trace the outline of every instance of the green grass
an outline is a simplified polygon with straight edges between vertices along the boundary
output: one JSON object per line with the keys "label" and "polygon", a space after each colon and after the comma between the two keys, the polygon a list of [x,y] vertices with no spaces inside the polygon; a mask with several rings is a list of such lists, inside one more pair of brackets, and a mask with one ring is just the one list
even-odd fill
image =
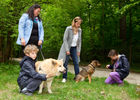
{"label": "green grass", "polygon": [[[43,91],[43,94],[37,94],[37,91],[35,92],[33,96],[30,97],[19,93],[19,91],[17,83],[17,79],[19,72],[20,69],[18,64],[0,64],[0,100],[139,100],[140,96],[140,95],[136,94],[136,85],[128,84],[125,80],[125,84],[123,87],[119,87],[116,85],[108,85],[104,84],[104,82],[105,78],[101,78],[93,77],[92,79],[92,83],[90,84],[89,85],[88,80],[86,80],[77,84],[73,80],[74,75],[70,73],[68,73],[68,80],[66,84],[61,83],[62,78],[61,77],[63,76],[56,77],[53,82],[52,87],[53,94],[49,94],[45,92],[47,91]],[[100,93],[103,92],[105,93]]]}

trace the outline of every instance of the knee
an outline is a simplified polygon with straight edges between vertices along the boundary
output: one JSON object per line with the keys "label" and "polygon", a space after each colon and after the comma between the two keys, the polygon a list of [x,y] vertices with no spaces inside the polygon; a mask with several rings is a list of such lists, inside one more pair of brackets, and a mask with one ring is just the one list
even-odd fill
{"label": "knee", "polygon": [[111,77],[115,76],[114,75],[114,73],[112,72],[108,75]]}
{"label": "knee", "polygon": [[78,63],[78,59],[76,59],[72,62],[77,65],[80,63]]}
{"label": "knee", "polygon": [[104,82],[106,84],[108,84],[107,78]]}
{"label": "knee", "polygon": [[111,78],[112,76],[112,78],[116,76],[117,74],[117,72],[112,72],[108,75],[110,75]]}

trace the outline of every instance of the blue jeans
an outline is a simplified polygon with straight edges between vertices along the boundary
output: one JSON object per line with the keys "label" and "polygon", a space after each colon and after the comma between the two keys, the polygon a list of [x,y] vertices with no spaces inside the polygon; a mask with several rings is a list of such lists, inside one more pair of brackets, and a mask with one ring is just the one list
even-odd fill
{"label": "blue jeans", "polygon": [[67,68],[68,70],[67,66],[69,61],[69,56],[71,56],[73,61],[75,73],[75,77],[79,72],[79,64],[78,60],[77,51],[76,47],[71,47],[70,50],[70,55],[67,55],[66,58],[64,65],[64,66],[66,69],[66,73],[63,74],[63,78],[66,78],[67,80]]}

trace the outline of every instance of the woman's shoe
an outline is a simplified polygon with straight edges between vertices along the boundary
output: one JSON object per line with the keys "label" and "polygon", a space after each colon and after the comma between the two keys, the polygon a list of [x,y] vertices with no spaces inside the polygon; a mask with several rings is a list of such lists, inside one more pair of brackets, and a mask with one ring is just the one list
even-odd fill
{"label": "woman's shoe", "polygon": [[63,78],[62,83],[65,83],[66,82],[66,78]]}

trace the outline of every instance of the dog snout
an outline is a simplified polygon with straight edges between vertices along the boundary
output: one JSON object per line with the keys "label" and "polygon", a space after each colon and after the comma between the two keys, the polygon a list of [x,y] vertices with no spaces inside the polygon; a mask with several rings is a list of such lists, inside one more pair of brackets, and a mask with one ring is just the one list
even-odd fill
{"label": "dog snout", "polygon": [[64,69],[58,72],[65,73],[66,73],[66,68],[62,68]]}

